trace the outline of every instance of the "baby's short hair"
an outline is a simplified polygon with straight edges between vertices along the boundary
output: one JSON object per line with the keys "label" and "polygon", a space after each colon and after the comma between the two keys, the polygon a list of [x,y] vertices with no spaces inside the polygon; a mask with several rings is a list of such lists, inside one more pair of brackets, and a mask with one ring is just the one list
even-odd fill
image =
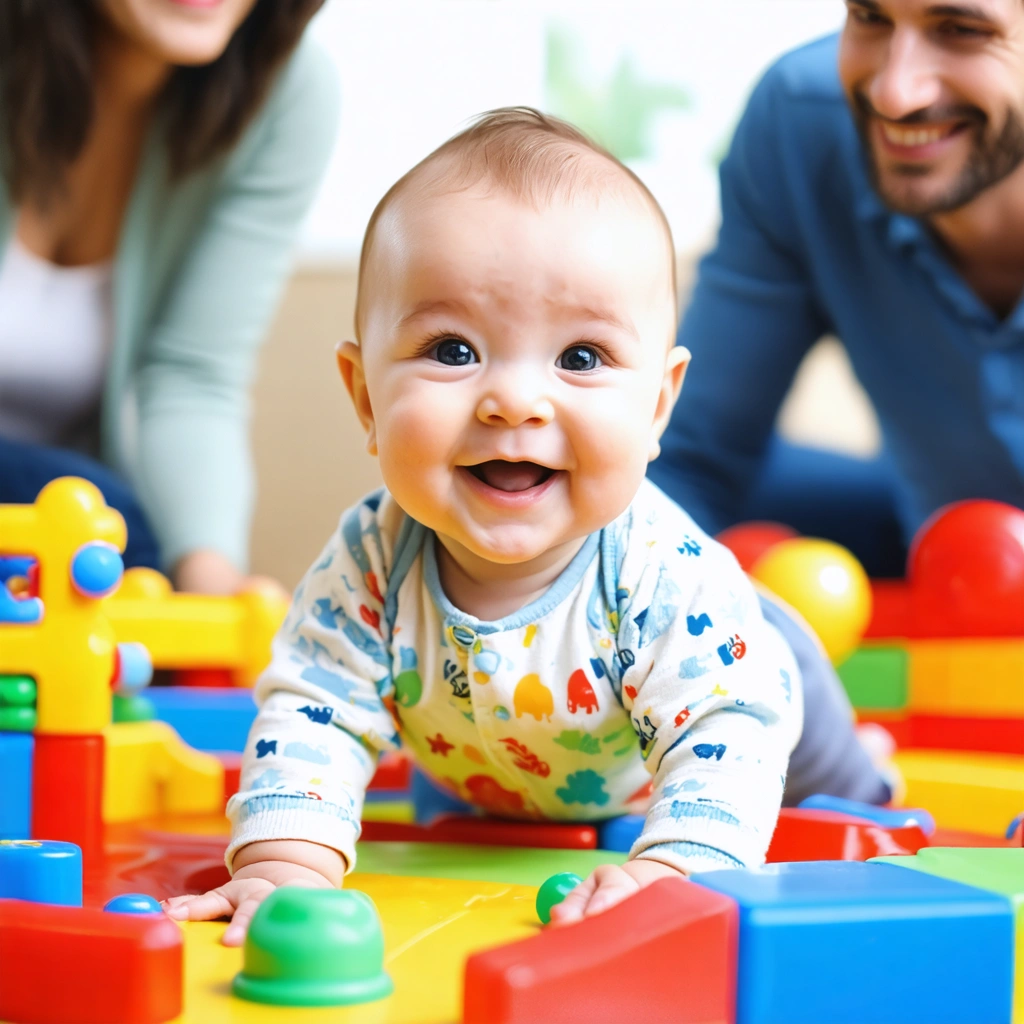
{"label": "baby's short hair", "polygon": [[479,115],[468,128],[454,135],[394,183],[374,209],[367,226],[361,250],[355,317],[356,338],[360,341],[366,302],[366,273],[381,218],[400,196],[416,189],[423,194],[457,192],[485,180],[522,201],[538,207],[560,197],[571,198],[578,193],[608,187],[617,180],[623,187],[623,192],[636,194],[648,207],[665,232],[670,264],[670,288],[675,301],[675,250],[670,225],[660,205],[642,180],[619,160],[570,123],[526,106],[499,108]]}

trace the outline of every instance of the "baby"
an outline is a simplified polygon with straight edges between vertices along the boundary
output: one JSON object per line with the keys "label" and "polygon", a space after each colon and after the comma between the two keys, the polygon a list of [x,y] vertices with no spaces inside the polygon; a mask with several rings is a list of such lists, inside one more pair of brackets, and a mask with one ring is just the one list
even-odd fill
{"label": "baby", "polygon": [[[647,821],[624,866],[601,867],[555,911],[560,923],[599,912],[663,876],[762,863],[776,822],[791,752],[800,736],[804,698],[798,656],[766,614],[736,561],[644,477],[681,387],[689,353],[673,345],[676,322],[674,248],[667,220],[650,192],[630,171],[567,124],[523,108],[494,111],[435,151],[389,190],[370,219],[360,265],[355,342],[340,346],[339,367],[387,486],[350,509],[300,586],[255,694],[260,707],[245,753],[241,790],[227,807],[234,828],[226,856],[233,880],[210,893],[167,901],[172,917],[197,919],[235,914],[223,941],[238,944],[259,901],[277,885],[338,886],[354,866],[364,794],[380,754],[403,743],[430,778],[487,814],[527,820],[598,820],[645,808]],[[839,728],[852,735],[848,711]]]}

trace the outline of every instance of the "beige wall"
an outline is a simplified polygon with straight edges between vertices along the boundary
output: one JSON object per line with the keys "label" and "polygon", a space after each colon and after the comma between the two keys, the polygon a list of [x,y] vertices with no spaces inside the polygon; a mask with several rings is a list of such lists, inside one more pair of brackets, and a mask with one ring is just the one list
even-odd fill
{"label": "beige wall", "polygon": [[[365,453],[363,434],[336,368],[333,346],[351,335],[355,292],[355,269],[299,270],[290,284],[263,351],[256,388],[253,436],[259,490],[253,537],[253,570],[275,576],[293,587],[335,527],[342,511],[381,483],[375,460]],[[826,340],[809,353],[780,416],[780,430],[799,442],[869,455],[878,447],[878,429],[870,406],[853,377],[840,345]],[[692,275],[694,259],[680,259],[680,275],[684,288]]]}

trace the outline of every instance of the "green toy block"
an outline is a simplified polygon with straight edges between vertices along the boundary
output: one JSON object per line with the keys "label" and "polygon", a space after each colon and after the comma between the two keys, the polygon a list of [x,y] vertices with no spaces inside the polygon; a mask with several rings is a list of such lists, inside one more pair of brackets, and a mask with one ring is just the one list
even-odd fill
{"label": "green toy block", "polygon": [[1007,897],[1013,906],[1015,918],[1015,976],[1012,1023],[1024,1024],[1024,848],[947,848],[937,847],[921,849],[915,856],[889,856],[876,858],[872,860],[927,873],[996,893]]}
{"label": "green toy block", "polygon": [[37,688],[35,680],[31,676],[19,675],[0,675],[0,707],[34,707],[37,699]]}
{"label": "green toy block", "polygon": [[8,707],[0,706],[0,733],[7,732],[33,732],[37,722],[37,714],[34,707]]}
{"label": "green toy block", "polygon": [[870,645],[860,647],[836,669],[854,707],[863,710],[888,710],[905,708],[908,701],[907,669],[908,659],[906,650],[895,646]]}

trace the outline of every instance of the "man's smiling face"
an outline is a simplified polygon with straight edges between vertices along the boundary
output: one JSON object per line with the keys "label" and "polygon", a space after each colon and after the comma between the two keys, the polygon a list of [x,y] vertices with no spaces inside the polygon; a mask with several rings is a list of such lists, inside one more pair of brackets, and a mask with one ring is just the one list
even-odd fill
{"label": "man's smiling face", "polygon": [[847,0],[848,15],[840,46],[839,73],[864,143],[873,182],[882,199],[893,209],[919,217],[959,209],[1013,172],[1024,160],[1024,0]]}

